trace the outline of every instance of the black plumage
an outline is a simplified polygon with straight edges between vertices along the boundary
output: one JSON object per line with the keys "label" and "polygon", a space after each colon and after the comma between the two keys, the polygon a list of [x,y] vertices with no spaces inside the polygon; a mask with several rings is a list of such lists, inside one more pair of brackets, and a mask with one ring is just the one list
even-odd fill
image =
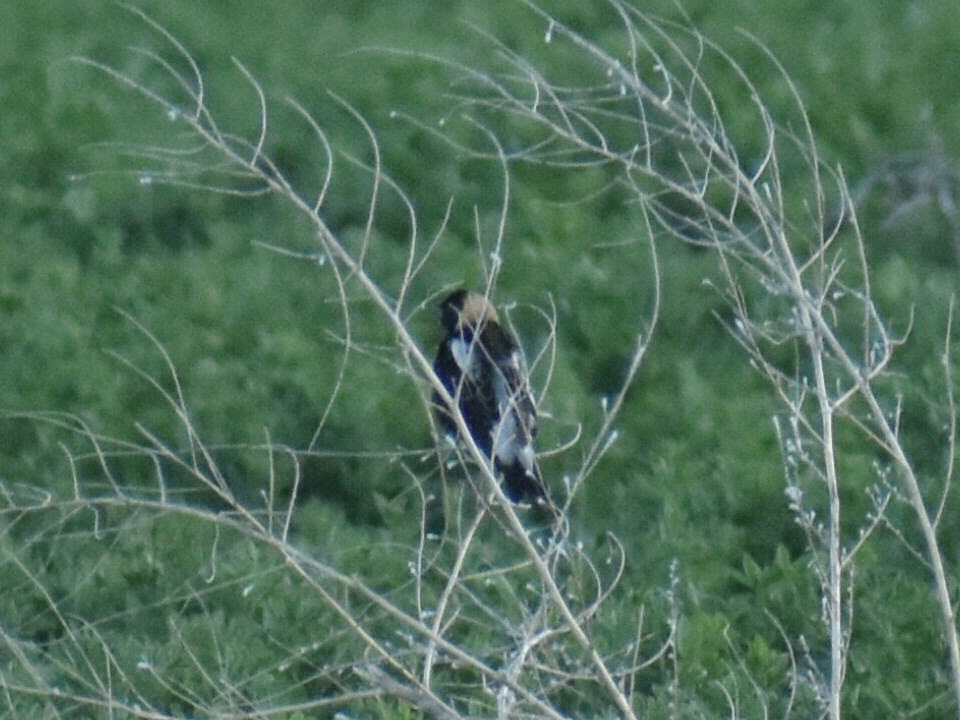
{"label": "black plumage", "polygon": [[[434,365],[435,372],[455,401],[476,445],[488,458],[492,458],[495,472],[502,480],[505,492],[512,501],[550,505],[533,446],[537,431],[537,410],[531,395],[519,345],[511,333],[502,327],[495,309],[484,296],[457,289],[440,304],[441,323],[447,335],[439,345]],[[433,402],[438,423],[444,432],[456,437],[457,429],[449,408],[438,392],[434,392]]]}

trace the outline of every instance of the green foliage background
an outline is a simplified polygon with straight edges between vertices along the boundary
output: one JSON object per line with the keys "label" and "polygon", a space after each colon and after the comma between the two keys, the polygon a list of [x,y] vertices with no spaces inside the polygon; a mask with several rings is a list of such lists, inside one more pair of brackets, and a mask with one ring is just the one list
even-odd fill
{"label": "green foliage background", "polygon": [[[159,375],[163,359],[118,309],[136,318],[163,342],[180,371],[193,418],[211,444],[227,447],[273,440],[301,449],[309,444],[334,384],[340,346],[323,328],[340,328],[335,287],[325,272],[264,250],[256,242],[312,250],[310,231],[271,199],[242,199],[136,182],[118,149],[98,142],[149,144],[171,132],[169,120],[115,84],[68,59],[79,54],[137,72],[143,60],[125,47],[153,42],[142,24],[111,2],[41,0],[0,6],[0,410],[74,412],[112,436],[134,436],[134,422],[175,440],[180,431],[154,391],[106,350]],[[710,687],[747,667],[782,700],[788,662],[773,616],[792,637],[807,636],[821,653],[820,607],[803,540],[787,508],[770,392],[722,327],[723,304],[704,282],[714,271],[709,254],[662,243],[664,309],[650,354],[624,409],[617,441],[573,511],[574,533],[590,546],[615,532],[629,552],[622,627],[608,627],[609,634],[632,633],[630,617],[642,601],[659,608],[674,559],[679,570],[683,687]],[[449,79],[434,64],[379,49],[420,51],[483,67],[492,51],[477,29],[540,62],[550,62],[542,23],[520,3],[295,1],[280,4],[225,1],[138,3],[198,55],[216,110],[239,130],[256,131],[255,99],[230,60],[239,57],[276,99],[291,95],[316,114],[337,144],[370,161],[361,130],[327,90],[348,100],[378,131],[388,172],[412,199],[427,237],[437,230],[451,197],[454,209],[430,274],[412,288],[421,298],[454,284],[478,285],[483,277],[473,227],[495,223],[501,191],[497,168],[463,158],[392,111],[432,124],[451,110]],[[950,3],[782,2],[685,2],[690,21],[741,62],[774,111],[789,111],[788,89],[752,36],[768,47],[798,84],[826,159],[841,164],[852,185],[896,154],[931,153],[951,164],[960,143],[960,71],[954,61],[960,7]],[[513,319],[530,353],[544,341],[548,328],[528,306],[557,307],[558,361],[545,400],[544,447],[564,441],[577,423],[597,427],[602,398],[617,389],[630,349],[624,327],[650,309],[649,276],[608,256],[603,244],[643,238],[639,212],[616,196],[584,201],[603,177],[517,166],[498,301],[520,303]],[[409,502],[409,478],[389,463],[359,470],[351,451],[429,448],[432,439],[416,386],[374,360],[357,355],[318,446],[332,453],[307,464],[297,542],[346,564],[382,562],[384,579],[405,577],[378,548],[415,532],[402,508]],[[890,197],[872,203],[862,219],[878,301],[895,329],[913,328],[892,382],[904,400],[908,447],[932,481],[945,469],[939,361],[958,259],[936,205],[922,203],[895,219]],[[892,536],[880,534],[864,554],[858,571],[854,647],[847,682],[849,717],[948,716],[937,615],[923,570]],[[132,656],[165,657],[162,622],[125,640],[124,613],[195,584],[210,569],[189,551],[196,527],[161,517],[131,543],[119,521],[110,531],[115,554],[66,543],[71,519],[56,517],[54,539],[43,537],[44,522],[0,525],[5,557],[46,557],[44,585],[79,617],[91,603],[117,606],[118,616],[104,627]],[[270,561],[247,553],[237,537],[230,577],[254,577],[261,589],[239,597],[228,585],[181,612],[197,616],[197,632],[214,634],[226,657],[290,630],[289,641],[324,612],[299,587],[269,587]],[[0,422],[0,480],[44,489],[68,484],[56,432],[20,418]],[[53,626],[35,587],[8,561],[0,569],[0,622],[42,636]],[[297,183],[317,183],[323,170],[303,124],[276,122],[270,148]],[[344,237],[359,233],[366,221],[362,174],[341,161],[325,218]],[[380,277],[399,277],[405,257],[406,211],[397,201],[384,207],[372,263]],[[620,28],[603,3],[547,2],[547,8],[590,37],[613,42]],[[844,458],[844,487],[850,515],[864,514],[875,456],[860,447]],[[239,451],[224,457],[239,494],[257,495],[264,459]],[[360,343],[391,343],[371,306],[354,308]],[[664,711],[668,669],[660,666],[645,676],[651,718]],[[724,711],[716,688],[684,696],[678,707],[694,713]],[[733,84],[715,88],[735,135],[742,136]],[[576,449],[544,460],[553,483],[577,465]],[[431,306],[412,319],[425,348],[439,336]],[[304,666],[338,662],[332,640],[314,652]],[[303,698],[334,691],[304,680]],[[672,2],[650,8],[679,18]],[[149,469],[124,481],[149,483]],[[180,673],[172,655],[163,671]]]}

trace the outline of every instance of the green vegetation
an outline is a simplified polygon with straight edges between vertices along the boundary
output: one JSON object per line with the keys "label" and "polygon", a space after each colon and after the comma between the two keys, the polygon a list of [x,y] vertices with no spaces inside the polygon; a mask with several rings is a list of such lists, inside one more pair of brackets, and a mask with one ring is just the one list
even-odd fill
{"label": "green vegetation", "polygon": [[[480,472],[439,463],[427,408],[430,384],[375,301],[281,193],[257,193],[261,180],[211,172],[223,159],[208,148],[173,166],[154,147],[197,148],[184,120],[188,102],[169,112],[77,57],[101,63],[168,98],[184,95],[146,49],[191,78],[186,62],[157,30],[120,5],[42,0],[0,5],[0,218],[0,709],[13,717],[335,717],[493,716],[513,698],[519,716],[547,716],[539,701],[572,718],[623,715],[568,627],[541,647],[523,634],[565,623],[501,510],[473,523]],[[653,206],[637,201],[654,181],[635,173],[636,194],[617,163],[594,163],[585,151],[561,165],[527,151],[540,131],[532,118],[477,106],[485,90],[460,67],[510,78],[512,53],[570,88],[596,79],[586,57],[525,3],[293,2],[276,5],[232,1],[137,3],[197,58],[212,113],[225,130],[255,141],[261,128],[257,94],[235,57],[265,91],[270,112],[265,151],[307,199],[323,185],[327,160],[317,136],[286,97],[306,108],[333,145],[333,178],[319,217],[392,301],[403,295],[402,319],[428,357],[439,335],[434,299],[452,286],[483,288],[503,213],[505,173],[487,131],[520,160],[509,162],[509,196],[495,297],[523,340],[541,402],[543,469],[561,499],[565,480],[586,477],[570,508],[569,554],[545,555],[571,607],[588,607],[602,586],[614,589],[583,626],[610,667],[644,666],[615,677],[639,717],[817,717],[826,712],[832,641],[815,565],[827,562],[828,487],[788,457],[790,412],[752,359],[717,251],[688,228],[657,229],[654,255],[647,222],[662,207],[690,215],[690,203],[664,193]],[[857,202],[872,301],[893,337],[907,336],[875,386],[883,411],[898,418],[899,439],[934,513],[952,467],[955,342],[949,331],[960,256],[958,129],[960,70],[952,60],[960,6],[882,6],[861,0],[844,4],[688,3],[684,20],[672,3],[655,3],[665,17],[702,32],[742,68],[783,130],[803,135],[802,118],[768,47],[797,86],[826,165],[840,166]],[[841,708],[847,718],[956,717],[958,702],[928,550],[894,460],[863,433],[869,401],[859,396],[835,427],[842,548],[853,548],[861,528],[872,528],[845,577],[842,626],[849,634]],[[744,84],[709,51],[700,66],[745,171],[758,172],[767,143]],[[628,53],[624,24],[608,3],[556,0],[543,10],[610,52]],[[856,234],[847,222],[835,245],[843,261],[836,327],[856,339],[864,314]],[[814,224],[809,158],[794,151],[779,166],[790,230]],[[744,263],[731,270],[753,323],[780,322],[788,302]],[[411,629],[404,617],[431,625],[461,548],[470,548],[441,639],[466,650],[476,664]],[[648,347],[613,425],[617,437],[588,474],[582,466],[634,359],[639,336]],[[957,497],[950,491],[936,520],[950,597],[957,595]],[[815,382],[802,343],[759,344],[773,368]],[[683,175],[678,141],[665,133],[658,146],[665,178]],[[414,687],[402,665],[451,705],[441,708],[394,686]],[[404,283],[414,226],[425,268]],[[818,518],[805,528],[786,493],[788,482]],[[610,123],[610,145],[629,148],[631,127]],[[837,219],[840,197],[825,176],[826,217]],[[666,24],[689,56],[697,49],[685,30]],[[383,188],[368,226],[376,164]],[[738,207],[735,219],[749,235],[754,218]],[[730,201],[712,184],[704,204]],[[816,417],[813,392],[800,408]],[[201,183],[244,192],[204,192]],[[370,124],[379,157],[358,117]],[[805,237],[790,237],[803,258]],[[538,661],[517,661],[522,646]]]}

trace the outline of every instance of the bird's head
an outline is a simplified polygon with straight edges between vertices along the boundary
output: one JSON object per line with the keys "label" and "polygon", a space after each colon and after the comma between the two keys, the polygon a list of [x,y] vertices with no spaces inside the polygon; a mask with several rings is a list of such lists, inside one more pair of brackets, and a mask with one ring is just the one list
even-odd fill
{"label": "bird's head", "polygon": [[459,289],[450,294],[440,305],[441,313],[441,323],[445,331],[450,334],[458,334],[466,330],[474,331],[483,324],[489,322],[499,323],[499,318],[496,310],[486,297],[480,294],[470,293],[463,289]]}

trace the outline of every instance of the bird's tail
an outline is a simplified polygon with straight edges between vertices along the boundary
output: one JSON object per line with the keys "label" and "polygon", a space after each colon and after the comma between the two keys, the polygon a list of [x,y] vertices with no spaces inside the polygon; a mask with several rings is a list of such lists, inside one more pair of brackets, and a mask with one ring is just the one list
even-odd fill
{"label": "bird's tail", "polygon": [[528,503],[538,510],[546,512],[555,522],[563,519],[562,511],[553,503],[536,462],[531,469],[527,469],[518,459],[508,465],[501,465],[498,469],[502,474],[505,493],[513,503]]}

